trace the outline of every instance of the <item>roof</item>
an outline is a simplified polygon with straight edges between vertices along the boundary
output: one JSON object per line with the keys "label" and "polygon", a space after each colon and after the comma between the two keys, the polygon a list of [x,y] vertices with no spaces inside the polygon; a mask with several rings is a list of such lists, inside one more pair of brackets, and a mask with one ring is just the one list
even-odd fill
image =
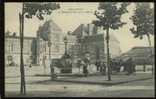
{"label": "roof", "polygon": [[83,24],[79,25],[72,33],[74,35],[80,35],[82,31],[83,27]]}
{"label": "roof", "polygon": [[62,29],[52,20],[48,20],[50,26],[52,30],[62,31]]}
{"label": "roof", "polygon": [[120,57],[130,57],[128,56],[134,57],[138,57],[146,59],[149,58],[149,57],[151,53],[151,49],[152,51],[153,56],[154,55],[153,51],[154,53],[154,47],[144,47],[140,46],[142,47],[134,47],[130,50],[127,52],[122,54]]}
{"label": "roof", "polygon": [[154,49],[154,47],[134,47],[129,51],[128,50],[127,54],[141,54],[139,55],[145,54],[143,55],[150,53],[151,53],[151,49],[153,53]]}

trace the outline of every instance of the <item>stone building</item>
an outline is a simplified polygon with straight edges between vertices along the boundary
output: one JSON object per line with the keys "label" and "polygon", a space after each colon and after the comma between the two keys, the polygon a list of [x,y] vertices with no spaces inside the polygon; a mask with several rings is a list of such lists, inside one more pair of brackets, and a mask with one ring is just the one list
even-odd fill
{"label": "stone building", "polygon": [[[90,54],[92,64],[93,62],[94,64],[97,59],[102,61],[106,61],[106,42],[105,37],[106,33],[99,27],[95,26],[92,24],[82,24],[80,25],[73,31],[72,35],[75,35],[76,36],[76,40],[79,45],[80,43],[80,49],[79,54],[80,54],[82,58],[85,52],[89,52]],[[119,56],[121,54],[120,43],[115,36],[111,33],[110,34],[110,54],[111,58],[113,58]]]}
{"label": "stone building", "polygon": [[[67,39],[67,52],[72,58],[72,62],[75,63],[76,63],[79,58],[83,58],[85,52],[89,52],[91,56],[92,63],[93,63],[98,59],[103,60],[103,62],[106,58],[105,33],[101,28],[97,27],[92,24],[86,24],[88,25],[82,24],[79,26],[71,33],[66,34],[62,32],[61,28],[52,20],[50,20],[46,23],[48,23],[48,28],[50,33],[51,39],[51,50],[50,55],[51,59],[58,59],[62,57],[65,52],[65,44],[63,40],[63,39],[66,35]],[[45,56],[47,61],[49,61],[49,50],[48,41],[43,40],[37,33],[37,36],[35,37],[24,37],[24,63],[27,63],[27,60],[31,58],[29,57],[33,58],[32,61],[33,64],[42,64],[42,61]],[[12,56],[15,62],[18,64],[20,63],[20,38],[16,36],[6,36],[5,39],[5,55],[6,61],[8,56]],[[119,44],[120,44],[118,40],[116,39],[114,35],[110,33],[110,51],[111,57],[115,57],[119,55],[120,55],[121,52]]]}
{"label": "stone building", "polygon": [[[15,64],[19,65],[20,63],[20,38],[17,36],[5,36],[5,63],[7,66],[10,62],[11,61],[15,62]],[[37,39],[33,37],[24,37],[23,48],[23,52],[24,62],[25,64],[28,63],[29,60],[32,54],[31,47],[33,40]]]}
{"label": "stone building", "polygon": [[[63,40],[64,34],[61,29],[53,20],[49,20],[48,22],[48,26],[49,30],[48,32],[50,32],[51,40],[51,50],[50,54],[51,52],[50,56],[52,59],[55,58],[61,58],[61,57],[64,53],[65,52],[64,48],[64,44]],[[44,59],[42,58],[46,56],[47,59],[49,59],[49,50],[48,41],[44,41],[41,37],[37,35],[37,62],[39,63]],[[46,32],[45,30],[44,32]]]}
{"label": "stone building", "polygon": [[[26,65],[28,59],[32,59],[30,60],[35,64],[42,64],[43,57],[47,56],[46,57],[46,60],[49,61],[49,50],[48,41],[44,41],[41,37],[37,35],[37,37],[24,37],[24,46],[23,50],[24,62]],[[64,53],[65,52],[63,38],[65,36],[61,29],[54,21],[50,20],[48,22],[50,31],[51,39],[51,55],[50,53],[51,59],[56,58],[61,58],[61,57]],[[5,36],[5,60],[8,60],[8,56],[9,57],[11,56],[14,62],[19,65],[20,63],[20,37],[18,36]],[[32,58],[33,56],[33,60]],[[7,64],[7,61],[6,62]]]}

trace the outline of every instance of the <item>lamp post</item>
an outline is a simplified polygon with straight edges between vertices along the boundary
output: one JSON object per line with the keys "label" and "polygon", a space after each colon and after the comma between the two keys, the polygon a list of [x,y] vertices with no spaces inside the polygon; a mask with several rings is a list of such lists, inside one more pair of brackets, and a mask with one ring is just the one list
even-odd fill
{"label": "lamp post", "polygon": [[66,36],[64,37],[65,49],[65,55],[67,55],[67,45],[68,41]]}
{"label": "lamp post", "polygon": [[66,35],[63,39],[64,45],[65,43],[65,48],[64,59],[65,63],[64,66],[63,71],[66,72],[66,69],[65,69],[67,65],[67,45],[68,41]]}

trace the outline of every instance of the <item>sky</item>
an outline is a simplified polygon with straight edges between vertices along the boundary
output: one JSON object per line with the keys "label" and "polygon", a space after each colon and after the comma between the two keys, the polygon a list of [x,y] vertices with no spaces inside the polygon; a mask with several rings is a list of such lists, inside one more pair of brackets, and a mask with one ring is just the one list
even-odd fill
{"label": "sky", "polygon": [[[37,31],[39,26],[41,25],[46,21],[51,19],[62,29],[63,33],[67,33],[67,31],[73,31],[81,24],[85,24],[90,23],[94,20],[96,20],[96,16],[94,15],[94,11],[97,10],[98,5],[99,4],[95,2],[93,3],[84,2],[86,3],[80,3],[72,2],[64,3],[60,2],[60,9],[54,11],[50,16],[46,16],[45,18],[46,19],[42,21],[38,20],[35,16],[33,19],[25,19],[24,27],[25,25],[24,34],[26,36],[31,36],[35,37],[36,35],[36,31]],[[130,19],[129,18],[132,14],[133,16],[133,11],[135,8],[134,4],[133,3],[129,6],[128,7],[128,11],[130,11],[122,16],[122,20],[125,22],[127,22],[127,24],[118,30],[110,30],[110,33],[114,34],[117,39],[118,39],[120,43],[120,47],[122,52],[125,52],[131,49],[132,47],[137,46],[149,46],[148,41],[146,37],[145,36],[142,41],[138,37],[137,39],[133,37],[133,35],[129,30],[133,25]],[[5,32],[8,31],[15,32],[19,33],[19,12],[21,12],[22,5],[20,4],[22,3],[5,3]],[[151,37],[152,45],[153,46],[154,44],[154,36]]]}

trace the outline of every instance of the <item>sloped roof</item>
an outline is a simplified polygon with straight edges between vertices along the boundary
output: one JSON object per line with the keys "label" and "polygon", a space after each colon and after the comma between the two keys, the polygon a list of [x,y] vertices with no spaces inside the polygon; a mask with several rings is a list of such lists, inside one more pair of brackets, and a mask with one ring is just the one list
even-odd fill
{"label": "sloped roof", "polygon": [[62,30],[53,20],[48,20],[49,24],[51,28],[51,30],[63,31]]}
{"label": "sloped roof", "polygon": [[81,33],[83,29],[83,24],[79,25],[72,33],[74,35],[81,35]]}
{"label": "sloped roof", "polygon": [[145,59],[149,58],[149,57],[151,53],[151,49],[152,51],[153,56],[154,54],[154,47],[133,47],[132,49],[125,53],[124,53],[119,57],[124,57],[122,58],[130,56],[133,57],[139,57]]}

